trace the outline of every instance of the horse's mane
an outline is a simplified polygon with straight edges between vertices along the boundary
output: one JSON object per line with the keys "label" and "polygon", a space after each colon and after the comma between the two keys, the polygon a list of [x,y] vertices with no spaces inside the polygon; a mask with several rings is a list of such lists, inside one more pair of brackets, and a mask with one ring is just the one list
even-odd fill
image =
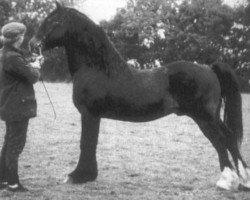
{"label": "horse's mane", "polygon": [[75,36],[76,44],[78,44],[78,48],[80,52],[86,55],[86,52],[91,61],[90,65],[94,67],[98,66],[101,70],[109,75],[115,71],[122,69],[124,69],[127,65],[121,56],[112,43],[108,38],[106,34],[102,28],[96,24],[84,14],[72,8],[65,8],[65,16],[69,21],[71,25],[70,30],[72,36]]}

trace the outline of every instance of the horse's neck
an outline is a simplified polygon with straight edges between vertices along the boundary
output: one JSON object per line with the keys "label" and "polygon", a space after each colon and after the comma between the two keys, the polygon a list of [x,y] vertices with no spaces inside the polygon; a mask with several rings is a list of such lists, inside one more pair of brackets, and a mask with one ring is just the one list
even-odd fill
{"label": "horse's neck", "polygon": [[[79,48],[78,45],[70,44],[66,46],[65,46],[68,59],[68,62],[69,70],[72,76],[79,68],[88,67],[99,67],[94,63],[93,62],[93,55],[90,55],[86,52],[88,51],[84,52],[76,48]],[[109,75],[113,74],[113,75],[121,73],[129,73],[130,70],[126,62],[122,59],[120,55],[116,50],[111,43],[107,43],[105,47],[105,66],[107,69],[103,70],[109,74]]]}
{"label": "horse's neck", "polygon": [[78,56],[77,53],[75,50],[73,50],[71,46],[65,46],[67,58],[68,60],[68,67],[71,74],[73,76],[76,71],[82,66],[78,64],[80,64],[79,54]]}
{"label": "horse's neck", "polygon": [[124,73],[129,71],[128,65],[125,61],[117,51],[111,43],[108,43],[106,47],[106,60],[108,68],[110,68],[110,71],[116,73]]}

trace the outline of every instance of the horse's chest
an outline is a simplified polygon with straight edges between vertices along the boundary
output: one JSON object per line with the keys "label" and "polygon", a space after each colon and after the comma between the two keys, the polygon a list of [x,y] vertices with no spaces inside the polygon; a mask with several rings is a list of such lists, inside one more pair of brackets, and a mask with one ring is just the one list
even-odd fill
{"label": "horse's chest", "polygon": [[91,77],[85,77],[85,79],[78,80],[74,80],[73,85],[73,101],[75,105],[78,109],[79,110],[81,106],[90,107],[93,103],[95,100],[104,98],[106,94],[106,87],[101,78],[95,77],[89,78]]}

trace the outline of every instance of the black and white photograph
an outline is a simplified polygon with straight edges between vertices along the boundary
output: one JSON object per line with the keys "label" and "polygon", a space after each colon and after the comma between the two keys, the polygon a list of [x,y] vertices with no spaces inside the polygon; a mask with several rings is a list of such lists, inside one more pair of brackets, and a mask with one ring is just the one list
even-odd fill
{"label": "black and white photograph", "polygon": [[0,0],[0,200],[202,200],[250,200],[250,0]]}

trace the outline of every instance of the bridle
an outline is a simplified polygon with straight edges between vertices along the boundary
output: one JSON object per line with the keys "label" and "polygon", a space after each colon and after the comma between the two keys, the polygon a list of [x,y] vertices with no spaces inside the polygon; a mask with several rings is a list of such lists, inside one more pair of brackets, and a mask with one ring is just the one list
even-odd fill
{"label": "bridle", "polygon": [[41,49],[44,42],[46,38],[46,36],[47,38],[49,34],[50,36],[50,33],[54,31],[55,27],[56,29],[59,24],[61,25],[62,24],[58,21],[56,21],[54,22],[52,27],[50,27],[49,32],[48,30],[46,35],[44,34],[41,38],[40,40],[39,38],[39,43],[34,46],[34,48],[38,48],[39,50],[39,55],[42,55],[42,53]]}

